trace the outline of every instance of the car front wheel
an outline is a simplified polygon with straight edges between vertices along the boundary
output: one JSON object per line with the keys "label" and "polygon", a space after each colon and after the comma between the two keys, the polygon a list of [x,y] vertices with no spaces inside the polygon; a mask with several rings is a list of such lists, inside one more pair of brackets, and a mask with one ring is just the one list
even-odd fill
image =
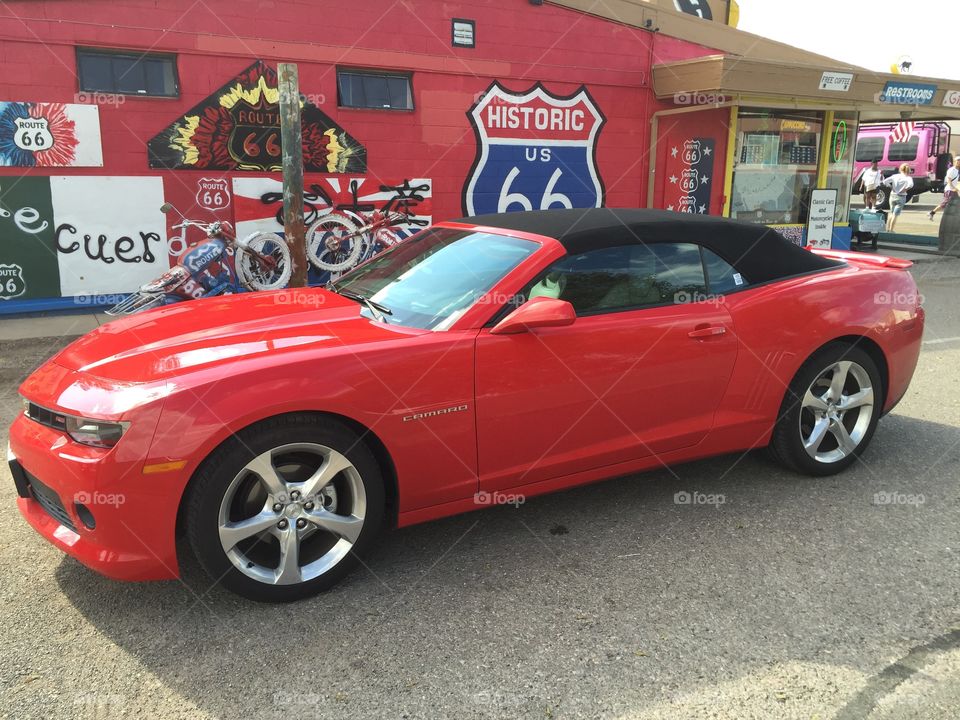
{"label": "car front wheel", "polygon": [[247,429],[219,447],[203,464],[188,494],[186,512],[188,541],[201,564],[213,579],[236,593],[258,601],[291,601],[309,596],[333,586],[358,563],[358,556],[370,545],[382,525],[384,501],[382,478],[375,458],[355,433],[338,423],[319,416],[297,415],[274,418]]}
{"label": "car front wheel", "polygon": [[876,364],[868,354],[859,348],[841,343],[833,343],[819,350],[801,367],[787,391],[772,437],[770,446],[773,456],[787,467],[799,472],[819,476],[837,473],[852,464],[870,442],[880,415],[883,392],[880,375]]}

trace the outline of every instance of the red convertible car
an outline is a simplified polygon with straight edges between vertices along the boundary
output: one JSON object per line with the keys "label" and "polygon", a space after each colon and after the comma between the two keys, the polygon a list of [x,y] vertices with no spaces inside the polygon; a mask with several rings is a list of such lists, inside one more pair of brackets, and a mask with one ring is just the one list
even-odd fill
{"label": "red convertible car", "polygon": [[394,246],[328,286],[194,301],[116,320],[74,342],[32,374],[20,387],[26,408],[11,427],[9,458],[23,516],[47,540],[102,574],[130,581],[177,577],[176,539],[181,531],[211,577],[250,599],[298,599],[329,587],[350,571],[384,525],[404,526],[480,507],[513,496],[529,496],[692,459],[764,447],[787,468],[813,475],[834,474],[858,460],[881,418],[905,393],[917,362],[925,317],[907,262],[890,258],[799,248],[764,226],[657,211],[590,209],[505,214],[441,223]]}

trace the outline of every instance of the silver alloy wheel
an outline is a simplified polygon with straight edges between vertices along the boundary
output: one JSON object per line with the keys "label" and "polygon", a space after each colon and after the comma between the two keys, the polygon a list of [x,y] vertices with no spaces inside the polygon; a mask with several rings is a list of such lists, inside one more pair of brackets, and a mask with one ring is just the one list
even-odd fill
{"label": "silver alloy wheel", "polygon": [[221,502],[218,524],[222,548],[233,565],[248,577],[266,584],[287,585],[309,581],[322,575],[334,567],[351,551],[363,528],[366,511],[366,495],[360,473],[345,455],[329,447],[313,443],[293,443],[274,448],[255,457],[241,469],[228,487]]}
{"label": "silver alloy wheel", "polygon": [[862,366],[852,361],[842,360],[832,364],[816,377],[807,390],[802,401],[799,424],[799,429],[804,448],[811,457],[820,462],[829,464],[843,459],[856,450],[869,429],[875,408],[874,391],[869,374]]}

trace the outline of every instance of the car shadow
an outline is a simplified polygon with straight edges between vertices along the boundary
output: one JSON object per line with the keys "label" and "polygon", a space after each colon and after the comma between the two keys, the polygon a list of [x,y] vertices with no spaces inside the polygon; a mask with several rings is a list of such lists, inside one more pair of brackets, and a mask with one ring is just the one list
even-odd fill
{"label": "car shadow", "polygon": [[[182,581],[125,585],[103,579],[66,557],[57,568],[57,583],[68,600],[97,630],[164,684],[211,717],[233,718],[254,707],[256,717],[281,717],[292,712],[317,717],[470,717],[580,714],[627,715],[713,686],[751,682],[773,667],[854,669],[858,678],[881,675],[888,658],[950,631],[960,590],[955,553],[946,544],[958,525],[958,428],[893,414],[885,419],[863,460],[841,475],[817,479],[785,472],[758,453],[726,456],[605,482],[387,533],[362,567],[329,593],[298,603],[274,606],[245,601],[217,587],[192,561],[185,562]],[[859,689],[854,687],[823,703],[832,713]]]}

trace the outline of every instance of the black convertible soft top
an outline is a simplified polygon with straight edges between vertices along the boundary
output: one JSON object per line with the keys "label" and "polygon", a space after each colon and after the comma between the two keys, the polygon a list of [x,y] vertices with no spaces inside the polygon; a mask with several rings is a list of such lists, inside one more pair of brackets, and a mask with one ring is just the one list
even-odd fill
{"label": "black convertible soft top", "polygon": [[634,209],[591,208],[584,209],[535,211],[482,215],[462,219],[458,222],[537,234],[555,238],[563,244],[571,256],[595,249],[636,243],[691,242],[709,248],[750,279],[752,284],[838,267],[843,263],[817,255],[798,246],[766,226],[710,216],[658,210]]}

